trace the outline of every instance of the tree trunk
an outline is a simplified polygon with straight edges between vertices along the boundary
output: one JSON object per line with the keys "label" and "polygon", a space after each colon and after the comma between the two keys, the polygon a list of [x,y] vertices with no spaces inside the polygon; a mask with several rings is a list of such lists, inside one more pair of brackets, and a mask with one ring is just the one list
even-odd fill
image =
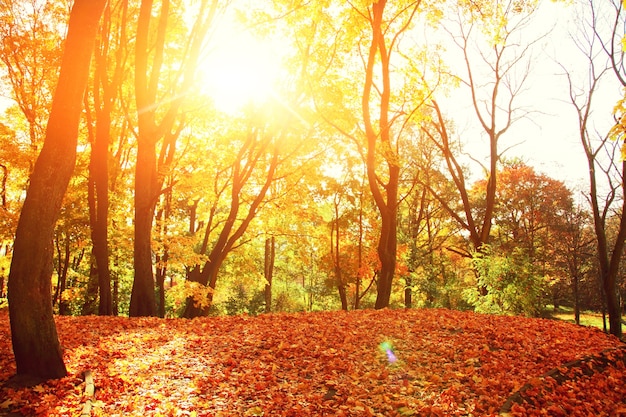
{"label": "tree trunk", "polygon": [[386,188],[387,194],[387,202],[383,207],[379,206],[381,214],[382,224],[379,241],[377,249],[379,258],[381,263],[381,267],[377,283],[377,296],[375,304],[376,309],[386,308],[389,307],[394,275],[395,275],[397,248],[397,200],[399,167],[394,165],[389,165],[390,178]]}
{"label": "tree trunk", "polygon": [[[96,47],[95,71],[93,92],[96,117],[96,125],[95,136],[91,142],[90,169],[89,173],[90,209],[90,223],[92,243],[93,247],[92,251],[95,262],[98,281],[99,297],[98,315],[114,315],[111,279],[108,238],[109,200],[109,153],[111,118],[123,78],[124,61],[121,57],[124,42],[127,42],[125,29],[126,25],[128,2],[124,2],[121,7],[120,16],[119,33],[111,34],[111,15],[113,7],[109,2],[105,10],[100,39],[101,43]],[[117,43],[112,47],[117,47],[115,65],[111,75],[109,68],[111,45],[112,39],[117,39]]]}
{"label": "tree trunk", "polygon": [[153,139],[149,136],[138,141],[138,146],[135,183],[135,229],[134,252],[134,278],[131,296],[129,315],[132,317],[156,315],[156,302],[152,255],[152,229],[156,200],[154,192],[157,172],[155,148]]}
{"label": "tree trunk", "polygon": [[378,276],[377,287],[377,296],[375,304],[375,309],[389,308],[394,274],[395,274],[397,237],[396,237],[395,233],[387,232],[383,234],[381,231],[381,242],[379,242],[378,253],[381,264],[380,272]]}
{"label": "tree trunk", "polygon": [[99,293],[98,315],[112,315],[112,303],[109,262],[108,229],[109,192],[108,187],[108,151],[110,115],[98,117],[95,141],[92,145],[89,169],[89,194],[90,224],[92,244],[92,260],[95,265],[94,271]]}
{"label": "tree trunk", "polygon": [[165,281],[168,269],[169,251],[169,247],[167,243],[167,234],[168,224],[171,214],[171,205],[172,195],[170,186],[163,196],[162,202],[156,216],[156,221],[159,226],[158,233],[163,245],[161,252],[156,254],[156,269],[155,278],[158,296],[157,309],[158,316],[162,318],[165,317]]}
{"label": "tree trunk", "polygon": [[580,299],[579,292],[579,278],[577,274],[573,276],[573,285],[574,307],[575,324],[580,325],[580,302],[579,297]]}
{"label": "tree trunk", "polygon": [[619,305],[615,281],[615,277],[608,276],[603,278],[603,286],[606,302],[606,308],[609,319],[609,330],[612,335],[621,338],[622,334],[621,314],[621,310]]}
{"label": "tree trunk", "polygon": [[[609,243],[606,231],[606,217],[601,213],[598,201],[598,189],[595,174],[596,154],[592,153],[587,143],[583,141],[588,162],[590,179],[590,193],[589,197],[591,201],[597,249],[597,254],[600,273],[601,286],[603,294],[603,311],[605,306],[609,316],[609,332],[620,339],[622,335],[621,310],[617,298],[617,277],[626,240],[626,199],[622,203],[619,228],[612,248]],[[622,178],[626,171],[626,161],[622,161]],[[626,182],[622,182],[622,196],[626,195]],[[604,320],[604,326],[606,332],[606,321]]]}
{"label": "tree trunk", "polygon": [[113,288],[112,307],[112,311],[114,316],[118,316],[119,314],[119,280],[117,279],[113,279]]}
{"label": "tree trunk", "polygon": [[340,235],[339,212],[339,197],[336,195],[334,204],[335,218],[331,225],[331,234],[330,239],[331,253],[334,265],[335,281],[340,299],[342,310],[347,311],[348,309],[346,286],[343,279],[340,258]]}
{"label": "tree trunk", "polygon": [[410,275],[406,275],[408,276],[405,279],[405,285],[406,285],[405,289],[404,300],[405,308],[409,309],[412,308],[412,279]]}
{"label": "tree trunk", "polygon": [[265,254],[264,275],[266,282],[264,291],[265,307],[265,312],[270,313],[272,309],[272,287],[273,275],[275,256],[275,237],[273,236],[270,238],[265,240]]}
{"label": "tree trunk", "polygon": [[90,263],[90,274],[87,286],[81,313],[83,316],[96,314],[97,310],[98,290],[98,280],[97,267],[93,258]]}
{"label": "tree trunk", "polygon": [[67,286],[67,278],[70,262],[70,244],[69,239],[66,239],[64,245],[64,251],[62,256],[58,235],[56,239],[55,238],[57,253],[57,274],[58,280],[53,302],[53,307],[55,299],[58,304],[58,314],[63,315],[69,314],[69,309],[67,301],[63,299],[63,294]]}
{"label": "tree trunk", "polygon": [[364,235],[363,216],[363,192],[361,191],[359,198],[359,229],[358,252],[358,267],[356,276],[355,281],[355,288],[354,309],[357,310],[360,308],[361,290],[362,273],[363,263],[363,239]]}
{"label": "tree trunk", "polygon": [[[362,110],[364,121],[367,144],[366,165],[367,176],[370,190],[381,217],[381,228],[377,250],[381,265],[377,282],[377,296],[375,304],[376,309],[385,308],[389,306],[396,264],[397,244],[397,213],[399,174],[400,170],[397,158],[392,147],[390,137],[389,107],[391,92],[390,69],[390,59],[383,28],[383,18],[386,0],[381,0],[372,4],[371,24],[372,28],[372,37],[367,58],[364,86],[362,100]],[[379,75],[382,80],[382,88],[380,92],[380,107],[378,111],[378,132],[374,128],[370,101],[374,84],[376,67],[380,69]],[[377,144],[383,151],[388,173],[388,180],[386,184],[380,184],[380,177],[377,173]]]}
{"label": "tree trunk", "polygon": [[169,256],[169,251],[168,253],[167,247],[164,251],[163,255],[157,257],[156,280],[157,291],[159,296],[158,305],[158,316],[164,319],[165,315],[165,280],[167,272],[167,264]]}
{"label": "tree trunk", "polygon": [[[138,22],[135,49],[135,93],[138,112],[138,124],[137,155],[135,173],[135,207],[134,276],[129,313],[131,317],[156,315],[156,300],[152,258],[151,233],[158,193],[156,146],[160,134],[156,126],[154,109],[156,93],[156,84],[152,82],[158,79],[163,52],[161,43],[156,49],[152,73],[148,71],[149,55],[151,50],[149,42],[150,24],[152,17],[152,0],[142,0]],[[162,14],[159,19],[158,30],[160,35],[163,30],[167,16]],[[162,8],[169,8],[169,1],[165,1]]]}
{"label": "tree trunk", "polygon": [[44,145],[32,173],[30,184],[17,227],[9,280],[9,306],[12,341],[18,375],[27,375],[47,379],[63,377],[67,374],[53,317],[51,283],[53,264],[53,233],[64,196],[75,165],[78,130],[83,96],[89,73],[90,60],[99,20],[106,0],[76,0],[71,11],[65,48],[58,82],[48,123]]}

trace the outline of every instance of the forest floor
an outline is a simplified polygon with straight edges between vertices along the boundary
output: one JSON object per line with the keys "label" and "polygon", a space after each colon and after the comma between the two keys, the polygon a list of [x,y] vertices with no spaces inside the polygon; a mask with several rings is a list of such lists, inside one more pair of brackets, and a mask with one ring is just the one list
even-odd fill
{"label": "forest floor", "polygon": [[[621,341],[596,329],[554,320],[486,315],[440,309],[371,310],[206,318],[190,320],[174,319],[103,317],[57,317],[57,324],[69,376],[26,388],[11,388],[5,383],[16,372],[11,347],[8,314],[0,310],[0,415],[59,416],[115,416],[487,416],[507,415],[522,416],[626,416],[626,352]],[[95,395],[85,395],[85,372],[93,377]]]}

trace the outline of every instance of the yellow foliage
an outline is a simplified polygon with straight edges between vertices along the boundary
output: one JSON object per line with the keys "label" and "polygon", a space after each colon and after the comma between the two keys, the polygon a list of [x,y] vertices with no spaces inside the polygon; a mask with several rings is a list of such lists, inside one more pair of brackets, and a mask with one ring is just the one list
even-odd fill
{"label": "yellow foliage", "polygon": [[205,308],[210,307],[211,303],[209,296],[211,294],[215,291],[213,288],[203,285],[197,282],[185,281],[183,285],[183,291],[186,297],[192,298],[195,307],[200,308]]}
{"label": "yellow foliage", "polygon": [[[626,132],[626,92],[624,92],[625,97],[619,100],[614,107],[613,112],[617,121],[609,133],[610,137],[615,140],[624,140]],[[626,141],[622,144],[621,151],[621,156],[622,160],[626,160]]]}
{"label": "yellow foliage", "polygon": [[84,291],[80,288],[76,287],[72,287],[72,288],[65,289],[61,294],[61,300],[65,302],[73,302],[73,301],[82,299],[84,296]]}

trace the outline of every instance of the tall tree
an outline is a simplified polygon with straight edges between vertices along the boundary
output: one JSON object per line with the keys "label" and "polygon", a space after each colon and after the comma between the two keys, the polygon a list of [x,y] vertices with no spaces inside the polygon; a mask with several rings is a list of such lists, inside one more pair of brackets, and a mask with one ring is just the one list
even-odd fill
{"label": "tall tree", "polygon": [[[164,0],[159,3],[160,8],[155,18],[152,0],[142,0],[137,28],[135,55],[135,90],[138,119],[137,157],[135,173],[135,220],[134,265],[135,272],[129,312],[130,316],[153,316],[157,313],[152,257],[152,229],[156,206],[166,173],[173,160],[176,141],[185,124],[179,115],[184,98],[193,85],[195,72],[203,44],[218,10],[218,0],[202,0],[198,5],[187,41],[183,44],[179,70],[172,75],[166,92],[161,92],[159,88],[163,80],[165,71],[174,67],[173,62],[167,62],[168,30],[168,21],[178,18],[175,23],[181,24],[184,20],[171,6],[170,0]],[[161,141],[160,155],[157,159],[157,145]]]}
{"label": "tall tree", "polygon": [[276,246],[275,241],[275,235],[265,239],[264,262],[264,277],[266,282],[264,288],[265,312],[269,314],[272,310],[272,284],[274,271]]}
{"label": "tall tree", "polygon": [[[187,280],[192,283],[199,284],[201,289],[200,296],[188,296],[183,316],[189,318],[206,315],[211,306],[220,268],[228,255],[238,243],[264,203],[270,185],[275,181],[275,175],[280,164],[279,147],[272,132],[255,126],[250,126],[248,131],[243,133],[246,137],[240,141],[232,139],[231,143],[239,142],[240,146],[233,161],[227,167],[217,167],[218,173],[215,177],[215,198],[210,209],[209,219],[206,223],[199,253],[208,257],[204,263],[195,265],[189,269]],[[227,214],[224,220],[217,218],[219,200],[228,201]],[[217,235],[214,241],[210,240],[213,233]],[[222,226],[216,227],[218,220]]]}
{"label": "tall tree", "polygon": [[[395,19],[383,19],[387,1],[383,0],[372,4],[367,11],[367,17],[371,26],[371,40],[366,59],[365,77],[363,86],[362,109],[366,140],[366,164],[369,187],[381,217],[381,222],[378,253],[381,264],[377,285],[377,295],[375,307],[379,309],[389,307],[393,279],[396,265],[397,241],[398,190],[400,167],[392,143],[389,115],[390,111],[391,83],[390,79],[391,67],[390,53],[398,35],[397,33],[389,46],[384,23]],[[379,76],[382,81],[378,105],[374,110],[372,106],[373,95],[376,90],[375,81]],[[382,154],[387,173],[387,181],[383,183],[377,170],[380,166],[377,159]],[[419,1],[411,5],[411,15],[415,14],[421,2]],[[374,112],[380,115],[376,124]],[[380,64],[376,66],[378,59]],[[409,26],[405,25],[403,30]],[[380,73],[376,73],[378,68]]]}
{"label": "tall tree", "polygon": [[[439,104],[433,100],[432,107],[433,115],[431,127],[424,130],[439,149],[444,158],[444,170],[452,180],[458,192],[458,199],[462,204],[460,212],[450,200],[446,201],[433,194],[453,217],[468,233],[472,247],[467,253],[478,250],[489,242],[496,199],[498,163],[504,151],[501,146],[502,138],[516,121],[525,116],[527,111],[516,105],[529,72],[531,46],[541,38],[522,44],[517,40],[521,32],[529,25],[536,2],[507,1],[503,2],[471,2],[468,7],[458,12],[456,21],[444,26],[462,56],[461,72],[451,74],[465,89],[473,113],[480,129],[488,138],[487,163],[480,165],[487,174],[487,180],[484,184],[484,209],[476,211],[469,192],[467,173],[464,166],[462,144],[454,136],[450,121],[446,119]],[[473,161],[479,161],[481,156],[473,155]],[[478,45],[478,50],[473,49]]]}
{"label": "tall tree", "polygon": [[89,129],[91,148],[89,167],[88,192],[89,214],[92,244],[92,253],[94,266],[91,270],[93,275],[91,279],[98,283],[99,294],[98,315],[113,315],[113,304],[111,288],[111,276],[109,262],[109,243],[108,239],[109,217],[109,155],[111,125],[114,111],[123,79],[127,37],[126,32],[128,8],[128,0],[107,3],[102,21],[96,49],[95,70],[93,81],[93,99],[95,111],[95,120],[88,120],[89,126],[95,125],[95,129]]}
{"label": "tall tree", "polygon": [[9,280],[9,305],[12,339],[18,375],[29,375],[42,378],[60,378],[67,374],[53,317],[51,293],[52,258],[53,254],[52,241],[55,223],[58,217],[63,198],[75,165],[77,140],[82,101],[89,73],[89,67],[99,20],[106,0],[76,0],[71,12],[59,78],[47,127],[44,145],[35,165],[28,191],[17,228]]}
{"label": "tall tree", "polygon": [[[596,103],[595,99],[602,80],[609,71],[613,71],[622,87],[626,87],[626,76],[623,65],[623,55],[621,43],[624,21],[621,2],[613,1],[616,17],[608,24],[609,40],[603,41],[603,34],[607,28],[602,26],[604,21],[598,11],[603,9],[590,1],[584,17],[580,20],[586,26],[579,28],[579,36],[574,36],[574,42],[587,61],[587,82],[578,87],[571,73],[566,70],[565,74],[569,84],[569,98],[577,116],[579,139],[586,155],[590,182],[588,197],[592,210],[600,278],[602,285],[608,313],[611,334],[622,337],[621,310],[617,293],[617,281],[624,248],[626,244],[626,182],[624,178],[626,171],[626,160],[616,161],[618,147],[610,140],[613,134],[621,141],[624,137],[624,126],[618,122],[611,132],[603,135],[594,130],[591,116]],[[607,234],[607,223],[615,205],[619,206],[619,224],[617,234],[612,243]],[[599,176],[604,176],[607,190],[603,197]],[[601,60],[598,54],[603,49],[607,53]],[[608,154],[608,161],[603,163],[602,158]]]}

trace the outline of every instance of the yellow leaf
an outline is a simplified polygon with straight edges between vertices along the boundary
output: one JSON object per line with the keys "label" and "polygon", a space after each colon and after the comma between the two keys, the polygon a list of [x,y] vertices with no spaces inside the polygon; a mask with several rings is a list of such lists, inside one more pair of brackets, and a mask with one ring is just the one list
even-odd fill
{"label": "yellow leaf", "polygon": [[0,408],[4,408],[5,409],[16,403],[13,400],[9,399],[8,399],[1,403],[0,404]]}
{"label": "yellow leaf", "polygon": [[42,385],[38,385],[33,388],[34,393],[35,392],[38,393],[42,393],[46,392],[46,387],[45,389]]}
{"label": "yellow leaf", "polygon": [[260,407],[258,405],[247,410],[245,414],[247,416],[263,416],[263,409]]}

